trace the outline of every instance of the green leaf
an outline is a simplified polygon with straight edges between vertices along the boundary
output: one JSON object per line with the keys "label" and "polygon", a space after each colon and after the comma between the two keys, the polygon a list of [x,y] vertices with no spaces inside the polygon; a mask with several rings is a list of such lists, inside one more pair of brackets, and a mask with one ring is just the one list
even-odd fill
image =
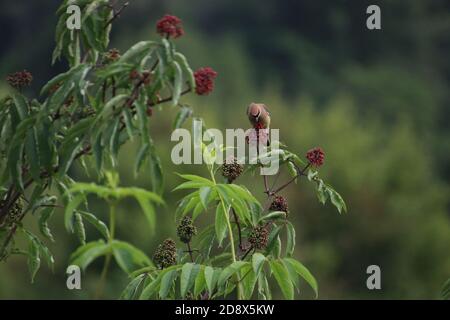
{"label": "green leaf", "polygon": [[182,298],[184,298],[193,285],[196,277],[198,273],[200,270],[200,265],[192,263],[187,263],[183,265],[181,273],[180,284],[180,293]]}
{"label": "green leaf", "polygon": [[103,222],[99,219],[93,214],[85,211],[78,211],[78,212],[81,216],[98,230],[105,238],[105,239],[109,239],[109,232],[108,228],[104,222]]}
{"label": "green leaf", "polygon": [[175,76],[174,79],[172,97],[172,105],[177,105],[181,95],[183,83],[183,80],[182,71],[179,64],[175,61],[173,61],[172,64]]}
{"label": "green leaf", "polygon": [[144,273],[139,275],[132,280],[127,286],[121,294],[120,299],[123,300],[132,300],[136,299],[138,295],[139,289],[146,279],[148,275]]}
{"label": "green leaf", "polygon": [[264,273],[260,273],[257,280],[258,284],[258,296],[263,299],[266,300],[271,300],[271,293],[267,279]]}
{"label": "green leaf", "polygon": [[23,120],[26,118],[29,112],[28,109],[28,104],[25,97],[21,94],[17,92],[13,92],[12,94],[13,102],[14,100],[14,105],[16,109],[20,119]]}
{"label": "green leaf", "polygon": [[40,254],[39,245],[35,239],[31,237],[29,237],[28,262],[28,267],[31,278],[31,282],[33,283],[38,270],[39,270],[41,262],[40,258]]}
{"label": "green leaf", "polygon": [[188,81],[189,86],[193,92],[194,90],[195,92],[196,84],[192,69],[190,67],[184,55],[178,52],[177,51],[174,55],[174,59],[179,62],[180,65]]}
{"label": "green leaf", "polygon": [[175,191],[187,189],[198,189],[204,186],[211,186],[211,183],[207,183],[194,181],[189,181],[182,183],[173,189],[172,191]]}
{"label": "green leaf", "polygon": [[78,237],[78,238],[83,246],[86,242],[86,235],[84,226],[83,222],[82,217],[78,212],[75,212],[74,217],[75,222],[74,225],[75,232]]}
{"label": "green leaf", "polygon": [[316,279],[314,277],[305,266],[298,261],[292,258],[286,258],[284,259],[285,263],[289,263],[297,273],[299,275],[309,284],[314,291],[316,295],[316,299],[318,296],[318,287]]}
{"label": "green leaf", "polygon": [[246,265],[249,265],[249,263],[245,261],[236,261],[227,267],[222,271],[218,280],[218,286],[223,286],[228,279],[235,274],[238,273],[241,268]]}
{"label": "green leaf", "polygon": [[214,183],[210,180],[206,178],[197,175],[187,174],[176,174],[179,176],[184,179],[200,183],[204,185],[214,185]]}
{"label": "green leaf", "polygon": [[53,267],[54,263],[54,259],[52,255],[49,250],[42,241],[33,234],[25,229],[21,229],[27,237],[29,244],[28,261],[28,265],[31,277],[31,281],[33,282],[36,274],[40,266],[41,261],[40,258],[41,256],[45,258],[49,267]]}
{"label": "green leaf", "polygon": [[249,190],[242,186],[234,184],[229,184],[228,183],[227,188],[230,188],[236,194],[240,197],[245,200],[259,205],[259,201],[251,194]]}
{"label": "green leaf", "polygon": [[175,129],[180,128],[187,119],[191,116],[192,116],[193,112],[192,108],[189,107],[185,105],[183,105],[182,107],[181,105],[179,112],[178,112],[173,124],[173,129]]}
{"label": "green leaf", "polygon": [[246,266],[242,268],[242,273],[243,275],[241,281],[243,289],[243,292],[245,299],[251,299],[251,298],[253,294],[254,288],[256,284],[257,278],[254,271],[251,266]]}
{"label": "green leaf", "polygon": [[39,229],[42,235],[43,235],[48,239],[53,242],[54,238],[48,225],[48,221],[52,216],[54,212],[54,207],[46,207],[40,212],[40,216],[38,221],[39,227]]}
{"label": "green leaf", "polygon": [[279,234],[282,228],[282,226],[275,226],[277,227],[273,228],[269,235],[268,243],[266,248],[265,253],[266,256],[272,253],[274,253],[273,252],[277,245]]}
{"label": "green leaf", "polygon": [[204,266],[200,266],[200,269],[197,276],[195,280],[194,289],[194,297],[195,297],[199,296],[204,289],[205,289],[206,285],[205,275],[204,271],[205,267]]}
{"label": "green leaf", "polygon": [[[297,169],[293,163],[291,162],[287,162],[288,171],[291,177],[297,177]],[[295,184],[297,181],[297,179],[295,179]]]}
{"label": "green leaf", "polygon": [[165,299],[173,285],[174,282],[178,275],[178,271],[176,270],[171,270],[163,275],[161,279],[160,289],[159,291],[159,295],[161,299]]}
{"label": "green leaf", "polygon": [[215,228],[218,244],[219,242],[219,247],[221,247],[223,239],[224,239],[227,233],[227,215],[228,213],[224,211],[224,206],[219,204],[217,207],[216,211],[215,220]]}
{"label": "green leaf", "polygon": [[270,266],[276,280],[285,298],[289,300],[293,300],[294,296],[294,291],[293,284],[290,278],[289,273],[287,269],[282,262],[281,262],[277,260],[271,260],[273,261],[269,261]]}
{"label": "green leaf", "polygon": [[441,291],[441,295],[444,300],[450,300],[450,277],[444,284]]}
{"label": "green leaf", "polygon": [[317,171],[312,170],[308,170],[308,172],[307,177],[309,181],[313,181],[312,180],[317,177],[318,173]]}
{"label": "green leaf", "polygon": [[204,186],[199,189],[199,197],[204,209],[206,210],[209,202],[210,200],[210,196],[212,189],[212,188],[208,186]]}
{"label": "green leaf", "polygon": [[266,257],[262,254],[257,252],[253,254],[252,259],[252,264],[253,270],[256,276],[258,276],[263,267],[266,260]]}
{"label": "green leaf", "polygon": [[141,41],[132,46],[131,48],[124,53],[118,61],[119,63],[130,62],[136,62],[136,60],[140,61],[149,51],[152,47],[157,46],[157,43],[153,41]]}
{"label": "green leaf", "polygon": [[172,271],[173,270],[179,270],[180,266],[178,265],[174,265],[176,266],[171,266],[161,271],[156,278],[151,281],[143,290],[139,298],[141,300],[149,299],[154,296],[158,292],[158,288],[160,284],[162,277],[167,273]]}
{"label": "green leaf", "polygon": [[91,126],[93,122],[93,118],[87,118],[81,120],[70,129],[68,131],[59,149],[60,158],[59,165],[59,169],[58,176],[62,177],[66,174],[72,163],[83,141],[84,136],[86,132]]}
{"label": "green leaf", "polygon": [[31,128],[26,135],[25,148],[25,152],[30,164],[30,172],[32,176],[35,181],[41,181],[40,174],[40,165],[39,150],[37,142],[36,128]]}
{"label": "green leaf", "polygon": [[294,252],[295,248],[296,238],[296,234],[295,229],[291,222],[288,221],[286,225],[287,231],[286,253],[287,256],[292,256]]}
{"label": "green leaf", "polygon": [[268,213],[268,214],[261,217],[259,221],[259,222],[266,221],[271,221],[279,219],[286,219],[286,212],[282,211],[275,211]]}
{"label": "green leaf", "polygon": [[115,107],[121,104],[122,104],[130,98],[127,94],[119,94],[111,99],[105,104],[100,113],[97,117],[96,119],[96,123],[102,119],[100,118],[107,118],[111,116],[115,112]]}
{"label": "green leaf", "polygon": [[77,265],[84,270],[88,267],[90,263],[99,257],[105,255],[111,251],[110,245],[106,243],[102,240],[90,242],[84,245],[79,247],[70,257],[70,264]]}
{"label": "green leaf", "polygon": [[214,269],[214,268],[210,266],[206,266],[204,270],[204,275],[207,288],[210,296],[212,296],[218,280],[222,270],[220,269]]}
{"label": "green leaf", "polygon": [[141,267],[152,265],[151,261],[144,252],[130,244],[122,241],[114,240],[112,244],[113,253],[116,261],[123,271],[124,270],[126,273],[130,273],[137,269]]}
{"label": "green leaf", "polygon": [[67,231],[73,233],[73,225],[74,221],[73,219],[74,213],[75,211],[82,202],[85,201],[85,196],[83,193],[79,193],[72,199],[71,199],[65,209],[64,218],[64,224]]}
{"label": "green leaf", "polygon": [[335,191],[331,186],[327,185],[327,192],[329,193],[332,204],[338,209],[339,213],[346,212],[347,212],[347,207],[344,200],[343,199],[340,194]]}
{"label": "green leaf", "polygon": [[178,221],[190,212],[198,203],[200,201],[198,196],[197,198],[197,192],[194,192],[183,198],[177,208],[175,214],[175,221]]}

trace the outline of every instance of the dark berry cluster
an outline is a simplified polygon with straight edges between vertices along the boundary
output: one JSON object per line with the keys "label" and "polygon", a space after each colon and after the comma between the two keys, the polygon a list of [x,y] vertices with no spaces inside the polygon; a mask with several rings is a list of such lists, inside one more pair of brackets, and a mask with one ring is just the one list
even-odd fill
{"label": "dark berry cluster", "polygon": [[197,233],[197,229],[193,224],[193,222],[191,218],[187,216],[185,216],[181,221],[177,228],[177,234],[180,240],[184,243],[188,243],[191,241],[192,237],[196,235]]}
{"label": "dark berry cluster", "polygon": [[165,36],[169,38],[177,38],[183,35],[184,31],[181,24],[182,20],[177,17],[172,15],[166,15],[158,21],[156,26],[157,30],[157,31],[160,35]]}
{"label": "dark berry cluster", "polygon": [[269,231],[267,226],[256,226],[251,232],[248,239],[249,243],[251,244],[253,248],[258,249],[263,249],[267,246],[268,242],[269,235]]}
{"label": "dark berry cluster", "polygon": [[16,89],[20,89],[31,84],[33,77],[31,73],[25,70],[22,71],[17,72],[7,75],[6,80],[9,84],[10,85]]}
{"label": "dark berry cluster", "polygon": [[195,81],[196,85],[196,93],[199,95],[206,95],[213,91],[214,87],[214,80],[217,76],[217,72],[215,72],[212,68],[208,67],[203,67],[205,68],[201,68],[194,72]]}
{"label": "dark berry cluster", "polygon": [[103,55],[103,64],[108,64],[118,60],[121,57],[120,52],[118,49],[112,48],[114,49],[111,49]]}
{"label": "dark berry cluster", "polygon": [[244,169],[242,165],[238,163],[236,158],[233,157],[232,159],[228,159],[222,166],[222,175],[226,178],[227,178],[230,183],[237,179],[242,173]]}
{"label": "dark berry cluster", "polygon": [[[0,226],[5,225],[3,224],[10,225],[14,222],[18,221],[22,213],[23,209],[23,203],[22,198],[18,198],[14,203],[13,205],[9,210],[6,216],[2,220],[4,221],[0,221]],[[0,204],[0,208],[5,205],[5,201],[1,201]]]}
{"label": "dark berry cluster", "polygon": [[155,263],[159,268],[163,269],[173,265],[177,263],[176,262],[177,255],[175,242],[171,239],[169,238],[165,240],[164,241],[164,242],[158,246],[154,254],[153,259]]}
{"label": "dark berry cluster", "polygon": [[280,211],[288,213],[288,205],[287,201],[284,197],[280,196],[276,196],[274,200],[272,202],[270,206],[270,210],[273,211]]}
{"label": "dark berry cluster", "polygon": [[142,84],[146,85],[150,84],[151,80],[151,72],[147,70],[145,70],[141,73],[136,70],[132,70],[129,74],[129,79],[132,80],[137,80],[141,81]]}
{"label": "dark berry cluster", "polygon": [[325,157],[323,150],[319,147],[317,147],[312,149],[307,152],[306,157],[310,164],[317,167],[323,165],[324,161],[324,155]]}

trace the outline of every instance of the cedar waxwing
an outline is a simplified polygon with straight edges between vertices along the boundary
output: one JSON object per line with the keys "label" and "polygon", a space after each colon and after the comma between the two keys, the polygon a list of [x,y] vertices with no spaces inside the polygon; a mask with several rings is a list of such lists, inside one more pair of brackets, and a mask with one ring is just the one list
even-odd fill
{"label": "cedar waxwing", "polygon": [[250,121],[254,128],[263,129],[268,129],[270,125],[270,115],[267,108],[265,104],[259,103],[251,103],[248,108],[247,110],[247,114]]}

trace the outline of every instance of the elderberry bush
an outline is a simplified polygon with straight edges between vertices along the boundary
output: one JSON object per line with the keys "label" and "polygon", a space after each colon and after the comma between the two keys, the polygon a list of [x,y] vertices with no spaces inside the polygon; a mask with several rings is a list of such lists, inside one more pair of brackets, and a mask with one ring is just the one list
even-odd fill
{"label": "elderberry bush", "polygon": [[[295,229],[289,218],[288,200],[281,194],[284,189],[302,181],[311,183],[316,187],[318,200],[324,204],[328,201],[341,213],[347,210],[344,200],[332,187],[320,178],[318,168],[324,164],[325,154],[321,148],[313,148],[303,158],[284,147],[270,147],[267,154],[259,154],[255,164],[243,166],[235,160],[219,166],[215,165],[216,153],[203,146],[203,155],[208,158],[207,177],[190,174],[180,174],[180,183],[172,192],[189,191],[187,195],[181,196],[174,218],[177,224],[174,231],[179,239],[166,239],[151,256],[139,248],[139,244],[131,244],[116,237],[117,205],[126,198],[134,199],[148,222],[149,234],[156,235],[157,209],[165,204],[163,197],[163,168],[150,132],[154,109],[179,108],[173,127],[178,129],[193,113],[193,109],[181,100],[185,94],[208,95],[213,89],[217,74],[211,67],[201,67],[194,73],[185,56],[176,49],[176,39],[185,35],[181,19],[167,14],[156,22],[157,39],[144,39],[122,53],[109,44],[109,36],[115,20],[124,7],[113,6],[108,0],[65,0],[57,12],[56,45],[52,60],[66,60],[69,69],[48,81],[35,98],[24,95],[22,89],[30,84],[34,77],[26,70],[11,74],[6,78],[14,91],[0,101],[0,259],[5,264],[11,255],[21,254],[26,257],[32,282],[40,268],[42,259],[52,266],[55,258],[47,247],[48,242],[57,242],[48,224],[58,207],[64,208],[64,226],[68,232],[77,236],[81,244],[71,254],[69,264],[78,266],[85,270],[97,259],[105,261],[94,297],[102,297],[111,264],[116,263],[131,280],[120,297],[125,299],[212,299],[230,296],[240,299],[260,298],[271,299],[273,287],[269,279],[273,278],[286,299],[293,299],[300,281],[306,281],[318,296],[318,284],[310,271],[294,257]],[[145,172],[152,184],[151,190],[120,186],[118,171],[118,153],[131,139],[140,145],[134,159],[134,173]],[[280,158],[281,170],[287,170],[292,177],[285,183],[268,188],[267,176],[260,176],[259,170],[274,154]],[[265,199],[259,199],[245,186],[239,183],[239,176],[252,173],[265,187]],[[83,23],[81,30],[66,29],[67,7],[74,4],[81,8]],[[109,209],[108,221],[102,221],[89,205],[92,195],[104,201]],[[74,180],[69,171],[76,164],[95,174],[88,183]],[[24,227],[23,220],[28,217],[35,220],[40,234],[35,233]],[[206,215],[214,216],[212,224],[201,227],[196,223]],[[91,224],[98,233],[87,234],[85,224]],[[28,241],[26,247],[19,246],[18,236]]]}

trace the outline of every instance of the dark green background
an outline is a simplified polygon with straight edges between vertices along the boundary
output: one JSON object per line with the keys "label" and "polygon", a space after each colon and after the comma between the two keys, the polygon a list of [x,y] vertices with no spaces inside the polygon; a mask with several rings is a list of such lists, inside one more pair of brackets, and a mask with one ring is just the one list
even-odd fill
{"label": "dark green background", "polygon": [[[111,46],[124,50],[137,41],[156,37],[155,21],[165,13],[172,13],[183,19],[186,35],[175,42],[194,67],[210,66],[218,72],[215,91],[208,97],[185,97],[193,105],[196,115],[204,117],[208,128],[248,128],[244,110],[251,101],[265,102],[272,112],[272,127],[280,129],[281,140],[300,155],[313,146],[322,146],[326,153],[326,161],[321,173],[347,199],[348,215],[339,216],[333,208],[318,204],[312,187],[303,181],[290,187],[284,194],[289,200],[290,216],[298,229],[296,255],[313,273],[319,282],[320,298],[371,299],[438,298],[441,286],[450,275],[450,128],[449,124],[450,82],[450,5],[446,0],[338,1],[265,0],[217,1],[208,0],[172,1],[133,0],[113,29]],[[34,74],[35,79],[28,93],[33,96],[50,77],[66,69],[64,63],[50,66],[57,1],[3,0],[0,5],[0,73],[3,79],[7,73],[26,68]],[[82,277],[82,291],[68,291],[65,285],[65,270],[69,254],[78,246],[75,237],[67,235],[62,225],[62,214],[57,214],[52,223],[57,242],[49,245],[58,260],[53,273],[44,266],[38,275],[35,284],[31,286],[24,257],[12,257],[7,264],[0,264],[0,298],[90,298],[100,272],[101,262],[95,263]],[[120,206],[118,237],[133,243],[151,256],[158,241],[174,235],[174,209],[181,194],[169,192],[179,181],[174,172],[192,171],[205,174],[204,168],[175,167],[170,160],[170,126],[176,110],[166,108],[154,114],[152,129],[165,170],[167,207],[159,211],[157,234],[149,234],[143,216],[133,201]],[[136,178],[131,174],[134,161],[127,156],[134,145],[127,145],[121,156],[121,179],[123,185],[150,186],[145,173]],[[106,297],[117,298],[128,279],[117,267],[109,277]],[[380,265],[382,273],[382,291],[369,291],[366,287],[366,267],[372,264]],[[370,4],[379,4],[382,12],[382,30],[370,31],[366,28],[366,7]],[[246,177],[241,180],[263,200],[261,181]],[[106,218],[102,203],[94,203],[92,211]],[[314,295],[304,284],[300,298],[309,299]],[[6,83],[0,81],[0,97],[8,91]],[[75,168],[72,174],[84,180],[89,180]],[[26,222],[33,229],[36,221],[31,215]],[[96,231],[88,230],[89,239],[96,239]]]}

